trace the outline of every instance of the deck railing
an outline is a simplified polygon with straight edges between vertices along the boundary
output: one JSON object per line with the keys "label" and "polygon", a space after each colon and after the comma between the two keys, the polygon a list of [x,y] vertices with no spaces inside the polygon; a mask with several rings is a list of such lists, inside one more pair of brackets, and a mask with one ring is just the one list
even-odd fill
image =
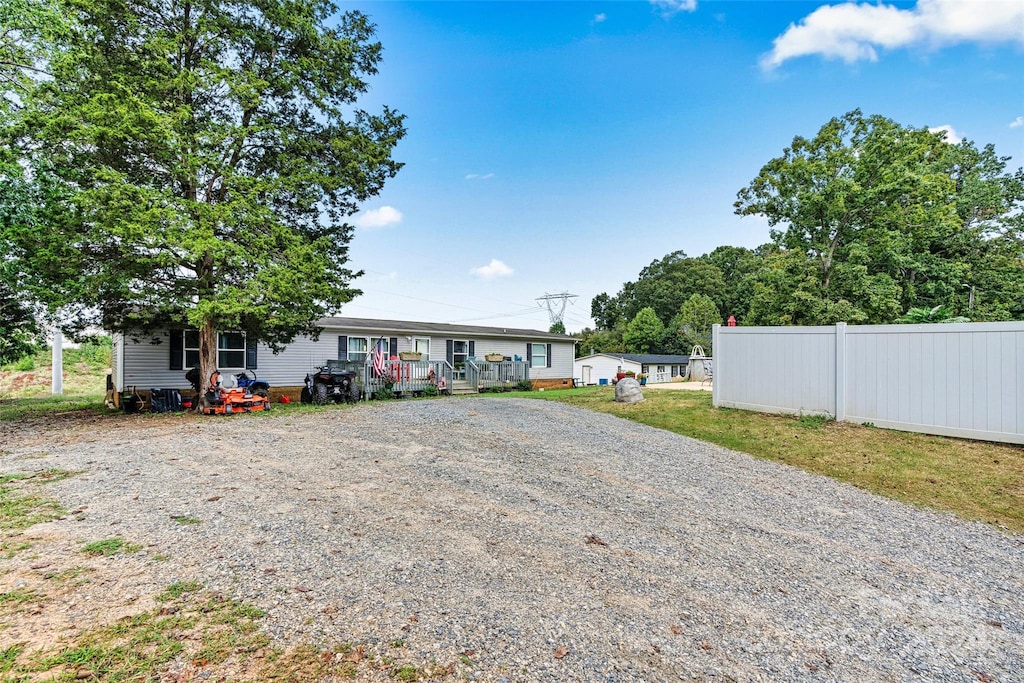
{"label": "deck railing", "polygon": [[[379,375],[369,361],[362,368],[361,387],[366,398],[390,385],[395,394],[409,394],[422,392],[430,385],[436,386],[441,393],[451,394],[456,369],[445,360],[415,361],[387,360],[384,373]],[[513,390],[520,381],[529,380],[529,366],[526,362],[518,361],[491,362],[467,360],[462,368],[467,385],[484,391],[495,387]]]}
{"label": "deck railing", "polygon": [[453,368],[446,360],[412,361],[389,360],[385,363],[384,374],[378,374],[371,361],[364,365],[362,376],[363,381],[362,385],[364,397],[368,398],[374,393],[390,385],[393,392],[403,394],[423,392],[428,386],[434,386],[442,393],[450,393],[453,379]]}
{"label": "deck railing", "polygon": [[513,389],[520,381],[529,380],[529,364],[521,361],[501,361],[497,362],[479,361],[467,361],[467,382],[481,390],[494,388]]}

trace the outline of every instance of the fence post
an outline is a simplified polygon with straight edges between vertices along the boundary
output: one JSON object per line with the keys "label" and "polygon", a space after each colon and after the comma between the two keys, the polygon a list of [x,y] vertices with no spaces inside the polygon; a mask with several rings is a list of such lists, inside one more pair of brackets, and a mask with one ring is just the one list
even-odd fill
{"label": "fence post", "polygon": [[721,380],[722,357],[720,344],[721,336],[720,332],[721,324],[714,324],[712,331],[712,341],[713,377],[711,384],[712,388],[712,399],[714,407],[719,407],[719,401],[720,393],[718,390]]}
{"label": "fence post", "polygon": [[836,322],[835,343],[836,362],[835,369],[835,421],[845,421],[846,375],[846,322]]}

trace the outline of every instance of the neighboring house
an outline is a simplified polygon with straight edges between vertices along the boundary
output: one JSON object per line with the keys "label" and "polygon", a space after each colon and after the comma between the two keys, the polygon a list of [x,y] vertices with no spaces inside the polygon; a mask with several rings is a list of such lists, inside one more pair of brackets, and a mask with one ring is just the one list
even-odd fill
{"label": "neighboring house", "polygon": [[[498,353],[525,372],[535,386],[571,386],[575,340],[567,336],[534,330],[419,322],[331,317],[317,322],[323,329],[317,341],[305,336],[297,338],[280,353],[275,355],[264,343],[253,343],[240,332],[221,332],[218,339],[218,367],[222,372],[237,373],[248,369],[275,388],[300,388],[307,373],[328,360],[336,359],[365,364],[378,343],[389,358],[398,358],[402,351],[420,351],[423,361],[430,361],[440,370],[448,368],[454,373],[453,379],[465,378],[468,360],[483,363],[485,354]],[[126,387],[151,388],[189,388],[183,374],[198,363],[198,334],[195,330],[176,329],[136,336],[113,334],[112,382],[116,391],[123,391]]]}
{"label": "neighboring house", "polygon": [[686,376],[690,355],[650,354],[627,354],[597,353],[573,360],[573,375],[577,382],[586,385],[610,384],[618,372],[632,371],[637,374],[647,374],[647,383],[668,382],[675,378]]}

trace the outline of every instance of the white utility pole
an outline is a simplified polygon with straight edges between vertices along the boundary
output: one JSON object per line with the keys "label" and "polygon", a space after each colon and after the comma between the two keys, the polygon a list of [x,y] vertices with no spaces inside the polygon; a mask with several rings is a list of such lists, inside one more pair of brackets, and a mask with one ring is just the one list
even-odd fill
{"label": "white utility pole", "polygon": [[52,353],[52,372],[51,391],[52,395],[62,395],[63,391],[62,381],[63,371],[62,336],[60,329],[55,329],[53,334]]}

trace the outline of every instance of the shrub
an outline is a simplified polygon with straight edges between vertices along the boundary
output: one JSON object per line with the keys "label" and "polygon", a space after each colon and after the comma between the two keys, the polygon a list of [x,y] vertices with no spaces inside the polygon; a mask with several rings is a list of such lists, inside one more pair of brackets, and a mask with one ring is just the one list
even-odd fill
{"label": "shrub", "polygon": [[425,397],[435,397],[439,395],[439,391],[438,387],[434,384],[427,384],[422,391],[422,395]]}
{"label": "shrub", "polygon": [[533,391],[533,386],[531,380],[524,379],[519,381],[516,385],[516,389],[519,391]]}

